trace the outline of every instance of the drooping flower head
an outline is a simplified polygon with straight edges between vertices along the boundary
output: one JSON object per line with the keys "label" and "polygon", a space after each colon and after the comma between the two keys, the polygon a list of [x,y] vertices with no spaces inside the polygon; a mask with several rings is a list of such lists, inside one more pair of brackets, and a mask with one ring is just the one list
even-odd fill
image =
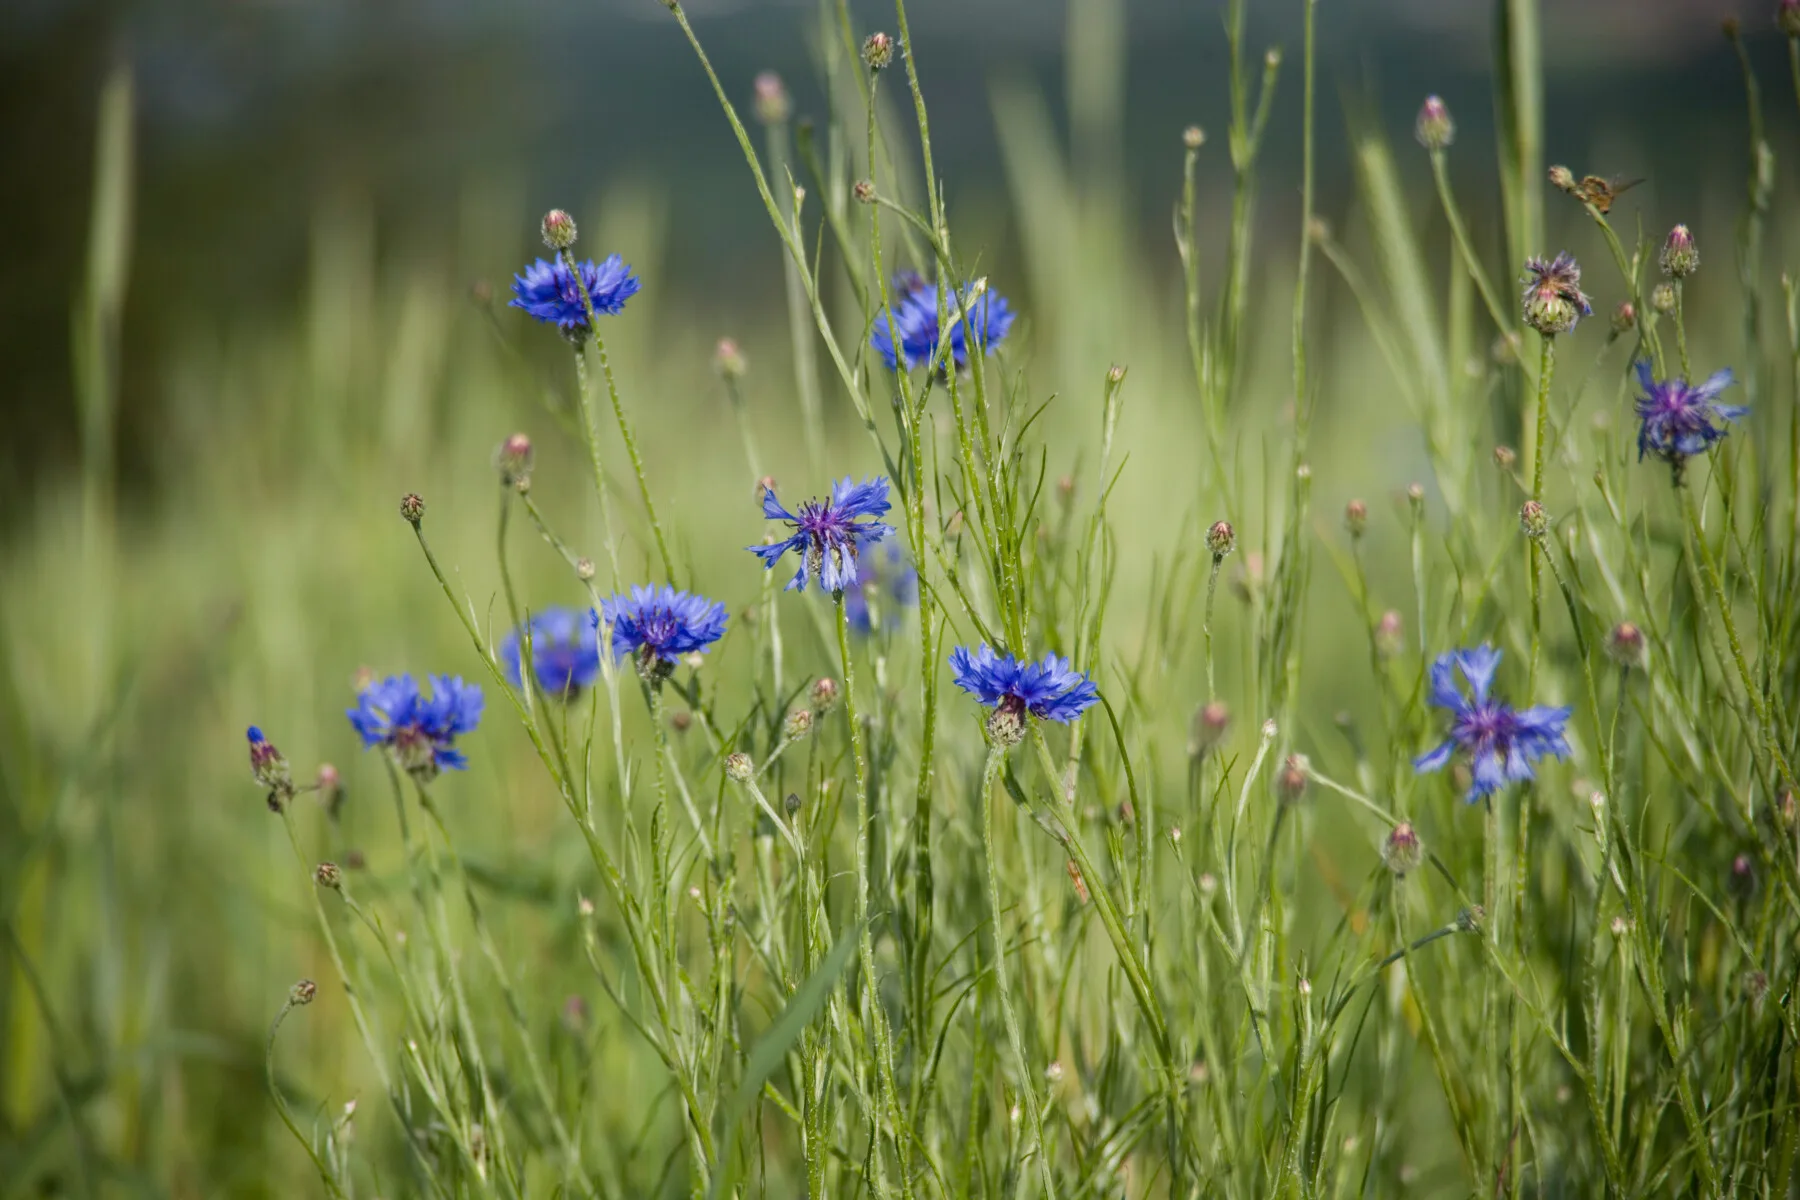
{"label": "drooping flower head", "polygon": [[640,671],[650,678],[666,675],[681,655],[703,651],[722,636],[728,619],[724,605],[700,596],[662,586],[633,586],[629,595],[621,594],[603,600],[599,611],[589,615],[593,625],[604,623],[611,626],[611,643],[615,661],[636,654]]}
{"label": "drooping flower head", "polygon": [[1580,267],[1574,258],[1565,252],[1548,262],[1536,257],[1527,259],[1522,296],[1524,323],[1547,337],[1571,331],[1580,318],[1591,315],[1592,310],[1588,299],[1580,289]]}
{"label": "drooping flower head", "polygon": [[[587,311],[574,274],[559,257],[555,262],[536,260],[514,278],[512,307],[520,308],[539,321],[555,325],[567,335],[583,335],[589,331]],[[640,290],[640,281],[615,253],[599,264],[589,261],[579,263],[577,269],[597,315],[614,315],[621,311],[626,301]]]}
{"label": "drooping flower head", "polygon": [[[939,338],[938,288],[913,273],[895,279],[892,308],[877,315],[872,329],[871,346],[880,354],[890,371],[928,364],[947,371],[950,364],[939,361],[945,352]],[[964,285],[949,302],[948,357],[957,369],[967,368],[971,331],[985,353],[992,353],[1006,337],[1015,319],[1007,299],[973,283]]]}
{"label": "drooping flower head", "polygon": [[874,476],[858,484],[849,476],[835,483],[830,498],[803,502],[796,515],[780,505],[773,487],[764,488],[762,499],[765,518],[789,522],[793,533],[783,541],[746,548],[759,556],[770,570],[789,549],[801,556],[800,567],[786,589],[803,591],[809,576],[817,579],[821,587],[831,592],[851,592],[859,577],[858,560],[863,548],[894,533],[892,527],[878,521],[857,519],[878,517],[889,511],[889,480],[883,476]]}
{"label": "drooping flower head", "polygon": [[973,651],[959,646],[948,657],[957,686],[994,710],[988,721],[989,734],[1001,745],[1015,744],[1023,736],[1026,713],[1044,720],[1068,723],[1098,701],[1097,685],[1084,674],[1073,669],[1069,661],[1050,652],[1038,663],[1024,663],[1011,654],[1002,654],[985,644]]}
{"label": "drooping flower head", "polygon": [[480,687],[453,676],[431,675],[431,695],[425,696],[411,674],[403,674],[367,684],[358,694],[356,706],[347,711],[347,717],[366,747],[385,746],[401,767],[423,781],[433,778],[443,769],[466,769],[467,761],[462,752],[454,748],[454,739],[477,728],[485,702]]}
{"label": "drooping flower head", "polygon": [[557,606],[531,616],[524,629],[511,630],[501,643],[500,651],[508,676],[516,687],[522,684],[522,662],[526,650],[524,632],[529,631],[529,650],[535,678],[545,693],[555,696],[569,696],[592,684],[600,669],[596,631],[587,614]]}
{"label": "drooping flower head", "polygon": [[902,622],[902,611],[918,603],[918,576],[896,541],[887,541],[880,550],[863,560],[859,567],[859,586],[845,591],[844,600],[848,624],[853,631],[866,636],[874,631],[878,621],[883,628],[897,627]]}
{"label": "drooping flower head", "polygon": [[[1438,656],[1430,669],[1430,702],[1452,713],[1450,734],[1439,747],[1413,760],[1418,772],[1436,771],[1446,766],[1460,749],[1471,759],[1472,785],[1465,798],[1470,804],[1503,788],[1507,783],[1534,779],[1533,763],[1546,755],[1564,759],[1572,752],[1563,734],[1571,709],[1540,706],[1518,711],[1490,695],[1493,678],[1502,655],[1498,649],[1486,644]],[[1460,670],[1470,692],[1466,696],[1454,677]]]}
{"label": "drooping flower head", "polygon": [[1748,407],[1716,404],[1716,397],[1735,381],[1730,369],[1719,370],[1700,385],[1692,385],[1678,377],[1655,382],[1650,362],[1640,359],[1635,366],[1645,394],[1636,400],[1636,412],[1641,422],[1638,442],[1641,460],[1647,454],[1655,455],[1678,467],[1687,457],[1704,452],[1729,431],[1726,423],[1747,414]]}

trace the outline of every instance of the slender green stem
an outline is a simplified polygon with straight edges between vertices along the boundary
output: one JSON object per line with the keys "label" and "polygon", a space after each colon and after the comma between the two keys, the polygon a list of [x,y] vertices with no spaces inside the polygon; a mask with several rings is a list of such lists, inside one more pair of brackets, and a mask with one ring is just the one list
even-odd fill
{"label": "slender green stem", "polygon": [[989,748],[983,775],[982,790],[983,818],[982,831],[993,948],[991,967],[1011,1047],[1018,1066],[1018,1086],[1023,1095],[1024,1118],[1031,1137],[1046,1200],[1053,1200],[1056,1194],[1055,1184],[1043,1135],[1041,1109],[1037,1098],[1034,1069],[1026,1050],[1022,1032],[1011,993],[1006,965],[1007,942],[998,882],[993,817],[995,782],[1002,768],[1005,752],[997,745]]}
{"label": "slender green stem", "polygon": [[345,1193],[329,1164],[320,1156],[311,1139],[302,1132],[295,1121],[276,1078],[274,1059],[275,1046],[279,1030],[289,1013],[301,1004],[310,1001],[301,1001],[290,995],[284,1002],[270,1026],[265,1047],[265,1076],[268,1090],[278,1115],[295,1140],[304,1148],[330,1194],[343,1200]]}
{"label": "slender green stem", "polygon": [[[578,286],[587,318],[589,335],[599,360],[618,427],[637,481],[640,495],[667,578],[672,586],[678,580],[675,566],[653,504],[641,456],[626,415],[600,329],[599,320],[591,295],[585,286]],[[588,436],[591,467],[595,474],[596,487],[604,492],[604,478],[589,393],[584,381],[581,391],[584,427]],[[560,251],[565,267],[578,282],[582,278],[572,250],[566,247]]]}
{"label": "slender green stem", "polygon": [[1215,678],[1212,624],[1216,586],[1223,558],[1215,555],[1212,559],[1209,571],[1203,621],[1203,632],[1207,687],[1207,695],[1210,700],[1217,697]]}

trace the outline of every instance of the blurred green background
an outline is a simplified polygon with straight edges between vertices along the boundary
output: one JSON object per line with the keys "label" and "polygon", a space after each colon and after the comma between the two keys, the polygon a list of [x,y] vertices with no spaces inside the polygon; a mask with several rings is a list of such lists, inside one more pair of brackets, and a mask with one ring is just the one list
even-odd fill
{"label": "blurred green background", "polygon": [[[762,585],[739,548],[761,535],[751,480],[710,364],[716,338],[735,335],[749,356],[751,416],[775,474],[803,495],[817,487],[799,438],[777,245],[704,79],[659,2],[66,4],[31,0],[0,10],[0,272],[0,900],[35,971],[10,954],[0,990],[6,1176],[25,1182],[56,1152],[59,1089],[87,1107],[111,1177],[144,1194],[278,1194],[266,1157],[295,1158],[262,1108],[261,1059],[265,1024],[296,976],[326,977],[281,838],[245,773],[243,726],[262,723],[305,775],[332,759],[347,782],[346,837],[375,861],[388,839],[379,774],[341,718],[357,668],[480,673],[394,510],[402,491],[423,492],[436,550],[480,608],[494,599],[492,446],[517,427],[538,441],[537,495],[576,546],[598,555],[597,521],[580,457],[560,429],[572,385],[566,347],[503,306],[509,274],[537,252],[537,218],[552,204],[574,211],[586,253],[621,252],[646,288],[605,331],[665,520],[701,586],[740,612]],[[1198,492],[1199,450],[1170,226],[1184,125],[1225,126],[1224,44],[1217,5],[1169,0],[917,0],[913,32],[960,247],[1025,316],[1015,339],[1035,393],[1064,395],[1045,426],[1054,471],[1082,466],[1108,364],[1132,367],[1120,437],[1132,466],[1112,505],[1122,535],[1114,633],[1135,642],[1152,551]],[[1741,77],[1716,25],[1737,5],[1606,2],[1545,5],[1546,162],[1648,179],[1618,210],[1654,235],[1684,219],[1715,255],[1688,295],[1708,369],[1739,344],[1728,247],[1745,171]],[[1321,6],[1320,212],[1366,262],[1339,99],[1367,105],[1390,138],[1427,246],[1447,240],[1410,127],[1422,94],[1443,93],[1462,127],[1453,168],[1498,275],[1485,6],[1396,0]],[[585,867],[523,739],[494,705],[466,777],[447,782],[456,830],[517,904],[506,918],[545,995],[578,989],[566,904]],[[1386,498],[1425,473],[1423,449],[1341,285],[1320,266],[1316,359],[1323,364],[1314,495],[1327,515],[1353,495]],[[1233,426],[1251,460],[1283,436],[1297,171],[1297,79],[1283,80],[1264,163],[1251,374]],[[824,103],[808,47],[814,8],[799,2],[694,5],[695,26],[740,101],[759,69],[782,72],[803,118]],[[283,1042],[325,1094],[352,1095],[368,1076],[338,1000],[326,994]],[[1800,136],[1768,12],[1740,10],[1765,81],[1783,194],[1792,195]],[[1309,661],[1311,721],[1358,702],[1357,649],[1326,630]],[[1203,273],[1217,277],[1229,178],[1220,135],[1201,153]],[[513,556],[531,605],[579,599],[560,561],[523,536]],[[827,403],[835,474],[877,466],[842,404]],[[1252,4],[1249,46],[1296,45],[1299,5]],[[96,130],[110,78],[118,138],[101,160],[133,165],[96,204]],[[1580,211],[1549,199],[1553,249],[1604,255]],[[1198,683],[1172,707],[1164,748],[1175,762]],[[1770,262],[1796,240],[1793,214],[1770,226]],[[617,1079],[648,1060],[617,1035]],[[1372,535],[1377,564],[1401,551],[1393,529]],[[857,3],[862,28],[887,27],[891,9]],[[641,1099],[622,1087],[605,1101],[627,1116]],[[31,998],[39,984],[55,999],[52,1025]],[[727,644],[715,669],[741,669]]]}

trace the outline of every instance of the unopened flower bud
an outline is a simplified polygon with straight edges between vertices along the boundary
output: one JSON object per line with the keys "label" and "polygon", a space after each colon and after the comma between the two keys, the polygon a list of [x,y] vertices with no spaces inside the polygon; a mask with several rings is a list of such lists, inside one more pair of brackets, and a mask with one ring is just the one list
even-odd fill
{"label": "unopened flower bud", "polygon": [[753,110],[758,120],[767,125],[779,124],[787,120],[791,112],[791,100],[783,82],[779,75],[772,71],[764,71],[756,76],[753,86],[754,91]]}
{"label": "unopened flower bud", "polygon": [[1231,553],[1235,547],[1235,531],[1228,521],[1218,521],[1211,526],[1207,535],[1207,545],[1216,563]]}
{"label": "unopened flower bud", "polygon": [[416,528],[420,525],[425,509],[424,502],[420,496],[414,493],[407,493],[401,500],[399,510],[402,517]]}
{"label": "unopened flower bud", "polygon": [[715,348],[714,363],[715,369],[720,376],[728,380],[736,380],[742,378],[747,372],[747,361],[735,339],[727,337],[719,340]]}
{"label": "unopened flower bud", "polygon": [[315,785],[320,803],[326,808],[328,815],[335,819],[344,798],[344,792],[337,767],[329,763],[322,763],[318,768]]}
{"label": "unopened flower bud", "polygon": [[1367,526],[1368,512],[1366,503],[1360,499],[1353,499],[1345,507],[1345,521],[1346,527],[1353,538],[1361,538]]}
{"label": "unopened flower bud", "polygon": [[515,433],[504,440],[495,450],[493,460],[504,486],[515,487],[522,491],[528,489],[534,458],[532,443],[525,433]]}
{"label": "unopened flower bud", "polygon": [[596,574],[596,567],[592,559],[584,556],[577,559],[574,568],[575,573],[579,579],[585,582],[594,579]]}
{"label": "unopened flower bud", "polygon": [[1189,150],[1197,150],[1205,144],[1206,136],[1202,128],[1197,125],[1190,125],[1183,130],[1182,139],[1184,146]]}
{"label": "unopened flower bud", "polygon": [[1546,537],[1549,529],[1549,517],[1543,505],[1535,500],[1528,500],[1522,505],[1519,516],[1521,531],[1531,540],[1541,540]]}
{"label": "unopened flower bud", "polygon": [[247,731],[250,764],[254,781],[269,793],[269,804],[272,810],[279,811],[286,800],[292,797],[294,790],[289,763],[276,747],[267,740],[259,727],[251,726]]}
{"label": "unopened flower bud", "polygon": [[570,214],[560,209],[551,209],[542,219],[541,232],[544,243],[555,252],[570,248],[577,240],[577,231],[576,224]]}
{"label": "unopened flower bud", "polygon": [[864,178],[855,182],[852,189],[853,197],[860,204],[873,204],[878,196],[873,182]]}
{"label": "unopened flower bud", "polygon": [[1631,930],[1631,924],[1623,915],[1616,915],[1610,921],[1609,928],[1614,937],[1621,939],[1628,935]]}
{"label": "unopened flower bud", "polygon": [[1515,466],[1517,459],[1516,451],[1507,445],[1497,445],[1493,451],[1493,460],[1496,466],[1502,470],[1509,471]]}
{"label": "unopened flower bud", "polygon": [[810,708],[797,708],[789,712],[784,725],[785,736],[790,739],[797,739],[807,736],[813,728],[814,715]]}
{"label": "unopened flower bud", "polygon": [[724,764],[725,773],[731,780],[741,783],[750,779],[755,769],[752,760],[748,754],[741,752],[734,752],[726,757]]}
{"label": "unopened flower bud", "polygon": [[319,863],[314,872],[314,879],[319,886],[335,890],[341,887],[341,872],[339,867],[334,863],[328,861]]}
{"label": "unopened flower bud", "polygon": [[1609,656],[1623,668],[1640,668],[1645,664],[1647,647],[1645,635],[1639,627],[1630,622],[1620,622],[1607,634],[1606,647]]}
{"label": "unopened flower bud", "polygon": [[884,32],[874,32],[864,42],[862,48],[862,57],[865,64],[871,71],[882,71],[892,62],[895,46],[893,38]]}
{"label": "unopened flower bud", "polygon": [[1293,753],[1286,758],[1276,777],[1276,793],[1283,804],[1295,804],[1304,797],[1310,775],[1310,765],[1307,756]]}
{"label": "unopened flower bud", "polygon": [[785,797],[783,807],[786,815],[792,817],[800,811],[801,801],[798,794],[791,792]]}
{"label": "unopened flower bud", "polygon": [[1666,283],[1655,285],[1651,294],[1651,306],[1658,314],[1669,315],[1675,311],[1676,299],[1673,285]]}
{"label": "unopened flower bud", "polygon": [[1422,505],[1425,498],[1425,490],[1422,484],[1418,482],[1413,482],[1407,487],[1406,494],[1409,504],[1416,508]]}
{"label": "unopened flower bud", "polygon": [[1567,193],[1574,193],[1576,184],[1572,171],[1568,167],[1561,165],[1555,165],[1549,168],[1548,175],[1549,182],[1555,187]]}
{"label": "unopened flower bud", "polygon": [[1200,707],[1193,718],[1192,733],[1189,745],[1190,755],[1197,758],[1208,754],[1222,742],[1228,730],[1230,718],[1228,708],[1222,701],[1214,700]]}
{"label": "unopened flower bud", "polygon": [[822,677],[815,682],[809,694],[813,710],[817,714],[822,714],[830,710],[837,701],[839,690],[837,682],[829,677]]}
{"label": "unopened flower bud", "polygon": [[1746,854],[1739,854],[1732,861],[1730,871],[1729,886],[1732,893],[1740,897],[1747,897],[1754,893],[1756,885],[1756,875],[1751,858]]}
{"label": "unopened flower bud", "polygon": [[1692,275],[1697,269],[1700,261],[1697,246],[1686,224],[1678,224],[1670,231],[1660,256],[1660,265],[1664,274],[1675,279],[1684,279]]}
{"label": "unopened flower bud", "polygon": [[1415,132],[1418,142],[1429,151],[1436,152],[1446,149],[1454,142],[1455,126],[1448,108],[1439,96],[1431,95],[1425,99],[1416,118]]}
{"label": "unopened flower bud", "polygon": [[1636,325],[1637,317],[1634,305],[1629,301],[1622,301],[1615,309],[1611,318],[1611,328],[1615,335],[1622,335],[1632,330]]}
{"label": "unopened flower bud", "polygon": [[672,730],[678,734],[684,734],[691,728],[693,719],[691,713],[685,710],[678,710],[670,715],[670,723]]}
{"label": "unopened flower bud", "polygon": [[1397,610],[1390,609],[1383,612],[1376,625],[1374,639],[1378,653],[1384,657],[1391,657],[1399,653],[1403,645],[1403,620]]}
{"label": "unopened flower bud", "polygon": [[317,986],[315,982],[309,979],[301,979],[292,986],[289,995],[289,1004],[293,1006],[305,1006],[313,1002],[317,993]]}
{"label": "unopened flower bud", "polygon": [[1383,845],[1381,854],[1384,865],[1396,876],[1403,877],[1418,867],[1423,859],[1423,846],[1413,826],[1408,822],[1402,822],[1393,828]]}

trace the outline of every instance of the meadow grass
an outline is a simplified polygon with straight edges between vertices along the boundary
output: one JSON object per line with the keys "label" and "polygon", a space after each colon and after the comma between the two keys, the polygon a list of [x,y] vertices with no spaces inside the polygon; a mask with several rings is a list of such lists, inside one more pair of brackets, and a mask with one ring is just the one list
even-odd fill
{"label": "meadow grass", "polygon": [[[1393,132],[1318,87],[1308,0],[1303,44],[1265,52],[1247,41],[1245,0],[1226,2],[1228,126],[1169,139],[1172,230],[1152,252],[1128,220],[1114,160],[1123,59],[1075,68],[1066,150],[1044,98],[1014,83],[992,94],[1026,278],[999,278],[936,171],[902,3],[884,44],[828,0],[811,28],[830,109],[802,126],[770,83],[742,96],[712,77],[701,39],[671,0],[668,32],[693,43],[696,87],[714,87],[783,254],[782,306],[713,330],[658,293],[655,195],[620,187],[583,210],[569,260],[623,252],[647,288],[574,345],[460,279],[508,275],[536,218],[507,187],[469,189],[458,244],[426,264],[384,257],[355,206],[320,213],[306,298],[291,323],[219,311],[170,352],[154,503],[115,493],[117,354],[130,251],[131,85],[121,75],[103,102],[88,275],[73,325],[84,470],[46,487],[6,547],[0,582],[0,962],[0,1195],[723,1196],[1791,1195],[1800,1132],[1799,965],[1800,291],[1781,265],[1800,241],[1758,108],[1789,97],[1750,88],[1742,215],[1715,227],[1547,170],[1536,5],[1498,0],[1494,37],[1499,169],[1469,160],[1441,123]],[[612,660],[573,698],[509,679],[500,644],[525,617],[663,582],[724,602],[730,627],[710,652],[663,673]],[[763,540],[762,478],[786,504],[877,473],[891,480],[893,541],[919,573],[915,593],[876,588],[861,632],[841,595],[790,592],[744,548]],[[1519,707],[1567,707],[1567,752],[1476,801],[1467,755],[1422,774],[1413,762],[1446,736],[1433,662],[1485,642],[1503,651],[1493,693]],[[458,674],[487,693],[465,771],[417,771],[406,747],[365,749],[343,716],[374,676]],[[986,643],[1030,660],[1055,651],[1097,683],[1101,701],[1069,721],[999,719],[953,684],[949,653]],[[903,270],[937,282],[936,338],[1002,294],[1019,317],[1005,339],[954,362],[891,370],[869,346],[877,315],[903,305]],[[1636,362],[1662,381],[1736,371],[1730,434],[1689,454],[1639,457]],[[1568,329],[1565,295],[1520,304],[1520,269],[1569,249],[1596,312]],[[1318,139],[1345,139],[1356,189],[1338,229],[1314,211]],[[1279,229],[1258,205],[1258,171],[1279,154],[1301,183]],[[1298,145],[1268,141],[1272,98],[1291,89],[1306,113]],[[1076,5],[1085,44],[1117,47],[1118,4]],[[1662,270],[1663,228],[1684,220],[1705,257]],[[256,724],[285,756],[246,776],[244,727]],[[1230,165],[1230,195],[1202,194],[1207,155]]]}

